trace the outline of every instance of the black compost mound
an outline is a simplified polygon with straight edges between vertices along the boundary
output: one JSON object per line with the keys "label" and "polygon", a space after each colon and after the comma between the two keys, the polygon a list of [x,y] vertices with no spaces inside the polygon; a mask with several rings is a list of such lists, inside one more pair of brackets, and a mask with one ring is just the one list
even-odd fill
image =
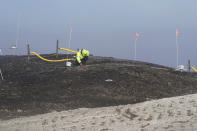
{"label": "black compost mound", "polygon": [[[26,56],[0,56],[0,66],[5,80],[0,82],[0,118],[3,119],[26,115],[31,115],[49,112],[73,109],[85,107],[89,108],[129,104],[141,102],[148,100],[189,94],[197,92],[197,74],[195,73],[183,72],[175,71],[171,68],[153,64],[141,62],[117,59],[106,57],[90,57],[87,66],[79,67],[73,67],[65,68],[65,62],[57,63],[53,63],[45,62],[33,56],[31,58],[28,62]],[[43,56],[50,59],[56,59],[54,54],[44,55]],[[66,56],[60,55],[59,58],[60,59]]]}

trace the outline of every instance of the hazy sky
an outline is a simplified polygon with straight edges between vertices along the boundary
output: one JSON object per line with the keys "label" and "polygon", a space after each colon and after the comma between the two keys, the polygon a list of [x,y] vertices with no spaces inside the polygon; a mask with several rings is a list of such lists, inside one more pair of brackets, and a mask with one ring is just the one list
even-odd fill
{"label": "hazy sky", "polygon": [[71,44],[71,49],[84,48],[89,49],[92,54],[102,56],[109,56],[128,59],[134,59],[134,49],[135,33],[137,32],[141,35],[137,41],[137,59],[143,61],[175,67],[176,65],[176,29],[179,30],[178,42],[180,47],[180,56],[179,58],[180,64],[186,65],[189,57],[192,64],[197,66],[196,50],[197,50],[196,38],[197,32],[197,1],[195,0],[0,0],[0,47],[4,53],[10,54],[12,52],[8,48],[13,44],[15,44],[17,31],[17,23],[18,14],[21,13],[20,21],[19,40],[19,50],[18,54],[24,54],[26,47],[25,41],[29,40],[32,51],[36,51],[40,53],[55,53],[56,39],[60,40],[60,46],[64,47],[68,46],[69,33],[71,23],[74,21]]}

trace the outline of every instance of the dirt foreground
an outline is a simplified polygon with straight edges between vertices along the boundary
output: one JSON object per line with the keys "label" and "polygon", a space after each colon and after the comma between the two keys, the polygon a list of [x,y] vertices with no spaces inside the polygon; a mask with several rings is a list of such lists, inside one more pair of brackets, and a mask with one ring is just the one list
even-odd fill
{"label": "dirt foreground", "polygon": [[81,108],[72,110],[57,112],[56,111],[51,113],[33,116],[28,117],[24,117],[7,120],[0,120],[0,131],[48,131],[103,131],[143,131],[164,131],[168,130],[175,131],[182,131],[180,130],[189,131],[193,131],[197,130],[197,94],[193,94],[191,95],[180,96],[178,97],[166,98],[158,100],[154,100],[136,104],[123,105],[117,106],[106,107],[98,108]]}

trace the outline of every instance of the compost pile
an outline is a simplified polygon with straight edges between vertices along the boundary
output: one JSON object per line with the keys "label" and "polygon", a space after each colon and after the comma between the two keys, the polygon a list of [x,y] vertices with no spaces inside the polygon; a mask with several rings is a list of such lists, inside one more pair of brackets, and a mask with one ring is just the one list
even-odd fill
{"label": "compost pile", "polygon": [[[171,68],[153,64],[128,60],[123,60],[107,57],[97,57],[93,56],[89,58],[87,66],[79,67],[66,67],[65,62],[57,63],[51,63],[43,61],[33,56],[32,56],[29,62],[26,56],[0,56],[0,66],[5,80],[0,82],[0,119],[6,119],[18,116],[22,116],[38,114],[54,111],[59,111],[80,108],[86,107],[89,108],[109,106],[128,104],[141,102],[153,99],[157,99],[167,97],[178,96],[197,92],[197,74],[195,73],[183,72],[175,71]],[[43,56],[49,59],[56,59],[54,54],[46,54],[41,56]],[[60,55],[58,59],[65,57],[65,55]]]}

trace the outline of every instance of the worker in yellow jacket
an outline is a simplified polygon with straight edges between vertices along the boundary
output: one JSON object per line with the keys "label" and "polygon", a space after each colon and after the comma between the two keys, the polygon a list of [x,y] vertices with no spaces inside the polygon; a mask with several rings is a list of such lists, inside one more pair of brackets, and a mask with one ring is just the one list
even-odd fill
{"label": "worker in yellow jacket", "polygon": [[76,65],[81,65],[79,66],[85,65],[87,60],[88,60],[89,52],[89,51],[85,49],[82,49],[78,51],[76,55]]}

